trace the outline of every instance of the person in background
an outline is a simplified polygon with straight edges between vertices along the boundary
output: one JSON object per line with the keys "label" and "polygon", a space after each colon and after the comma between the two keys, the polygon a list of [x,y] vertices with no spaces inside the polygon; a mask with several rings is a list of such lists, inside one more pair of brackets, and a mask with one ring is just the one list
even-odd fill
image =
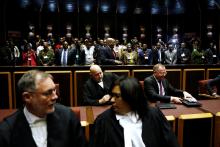
{"label": "person in background", "polygon": [[148,96],[149,100],[155,102],[155,101],[170,102],[177,103],[181,103],[182,98],[194,102],[198,101],[192,96],[192,95],[185,91],[183,91],[179,89],[174,88],[165,77],[167,73],[165,66],[161,64],[155,64],[153,68],[153,75],[149,76],[150,77],[145,78],[144,83],[144,91],[147,96]]}
{"label": "person in background", "polygon": [[177,51],[177,63],[180,64],[189,64],[191,61],[191,55],[190,48],[189,50],[186,46],[186,43],[184,42],[182,42],[179,49]]}
{"label": "person in background", "polygon": [[138,59],[138,54],[134,49],[133,51],[132,46],[129,42],[127,45],[127,49],[122,53],[121,61],[122,59],[123,64],[128,65],[137,65]]}
{"label": "person in background", "polygon": [[177,51],[173,46],[173,44],[169,44],[168,47],[168,51],[167,49],[164,53],[164,56],[165,64],[176,64],[177,62]]}
{"label": "person in background", "polygon": [[56,104],[56,101],[58,98],[52,76],[49,74],[41,71],[35,70],[31,70],[24,74],[18,82],[18,87],[19,91],[22,96],[24,104],[23,108],[16,110],[18,111],[6,118],[0,124],[0,146],[3,147],[66,147],[75,146],[80,147],[84,147],[87,145],[84,134],[78,119],[71,109],[67,107],[60,104]]}
{"label": "person in background", "polygon": [[219,96],[216,91],[211,87],[215,86],[220,87],[220,75],[219,75],[213,79],[210,79],[207,84],[207,89],[210,95],[211,95],[217,98],[217,97],[220,98],[220,94]]}
{"label": "person in background", "polygon": [[22,58],[23,66],[37,66],[37,56],[35,51],[32,47],[32,44],[30,43],[28,43],[25,48],[25,49],[22,53]]}
{"label": "person in background", "polygon": [[64,47],[60,49],[56,52],[55,53],[55,65],[62,66],[67,66],[67,65],[69,66],[74,65],[75,59],[74,50],[70,48],[69,43],[66,41],[64,41],[62,47]]}
{"label": "person in background", "polygon": [[43,50],[40,51],[38,57],[39,65],[44,66],[50,66],[54,64],[55,57],[54,50],[50,48],[50,44],[49,46],[48,42],[44,42],[43,44],[44,46]]}
{"label": "person in background", "polygon": [[100,50],[100,60],[102,65],[121,65],[122,63],[123,62],[118,59],[114,50],[115,43],[115,39],[111,38],[107,38],[106,41],[106,46]]}
{"label": "person in background", "polygon": [[134,78],[125,77],[121,77],[115,81],[111,89],[111,101],[113,102],[112,107],[107,110],[98,116],[95,121],[93,133],[94,137],[90,140],[91,147],[178,147],[177,140],[174,133],[173,133],[169,123],[166,119],[162,112],[157,108],[148,106],[147,100],[144,96],[143,90],[138,80]]}
{"label": "person in background", "polygon": [[84,85],[83,94],[83,100],[84,105],[107,105],[112,103],[109,101],[111,97],[110,96],[110,91],[109,91],[112,84],[118,77],[116,74],[110,73],[103,73],[102,70],[99,65],[91,65],[90,70],[90,77],[86,82]]}

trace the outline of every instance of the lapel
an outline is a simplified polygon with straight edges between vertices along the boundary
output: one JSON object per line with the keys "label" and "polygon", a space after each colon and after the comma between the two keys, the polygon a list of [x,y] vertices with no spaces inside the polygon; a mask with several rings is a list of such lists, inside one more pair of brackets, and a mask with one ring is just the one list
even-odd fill
{"label": "lapel", "polygon": [[[152,79],[153,82],[152,83],[155,88],[156,89],[158,94],[159,94],[159,89],[156,78],[152,75],[151,79]],[[163,84],[163,83],[162,82],[162,84]]]}
{"label": "lapel", "polygon": [[104,89],[105,91],[109,91],[111,85],[110,85],[112,82],[108,80],[110,79],[106,78],[106,77],[103,73],[103,83]]}
{"label": "lapel", "polygon": [[12,146],[21,147],[37,147],[34,140],[32,136],[31,130],[27,121],[22,110],[19,110],[17,117],[14,119],[16,119],[14,124],[14,129],[12,131],[12,140],[14,140],[10,143],[12,143]]}
{"label": "lapel", "polygon": [[152,119],[147,118],[147,120],[145,116],[143,123],[142,121],[142,137],[143,141],[146,146],[157,146],[157,139],[159,138],[155,138],[155,133],[156,133],[154,129],[154,127],[152,127],[153,121],[152,123]]}
{"label": "lapel", "polygon": [[47,127],[48,137],[47,141],[48,140],[47,144],[48,144],[47,146],[51,147],[55,147],[60,145],[61,142],[59,141],[66,137],[65,135],[61,133],[62,131],[63,133],[62,128],[64,129],[65,126],[62,126],[62,124],[57,122],[62,122],[61,118],[60,117],[56,112],[56,109],[55,112],[48,115],[47,118]]}

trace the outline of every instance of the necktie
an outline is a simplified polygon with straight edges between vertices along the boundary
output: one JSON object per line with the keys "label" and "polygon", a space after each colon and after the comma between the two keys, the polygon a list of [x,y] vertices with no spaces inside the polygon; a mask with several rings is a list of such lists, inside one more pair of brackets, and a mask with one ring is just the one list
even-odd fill
{"label": "necktie", "polygon": [[114,50],[112,50],[112,53],[115,60],[116,58],[116,54]]}
{"label": "necktie", "polygon": [[162,82],[163,81],[159,81],[159,94],[162,95],[163,95]]}
{"label": "necktie", "polygon": [[63,58],[63,65],[67,65],[67,61],[66,52],[64,49]]}

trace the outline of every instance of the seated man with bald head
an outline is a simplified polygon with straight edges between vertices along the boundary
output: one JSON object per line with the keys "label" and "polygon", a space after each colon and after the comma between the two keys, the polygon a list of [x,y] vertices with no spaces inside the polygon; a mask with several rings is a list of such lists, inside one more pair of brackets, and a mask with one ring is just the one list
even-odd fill
{"label": "seated man with bald head", "polygon": [[103,73],[102,70],[99,65],[92,65],[90,68],[90,77],[86,82],[84,85],[83,93],[83,97],[84,105],[93,105],[97,106],[102,105],[106,105],[111,104],[110,99],[111,98],[109,94],[110,91],[109,91],[112,84],[118,77],[116,74],[112,73]]}

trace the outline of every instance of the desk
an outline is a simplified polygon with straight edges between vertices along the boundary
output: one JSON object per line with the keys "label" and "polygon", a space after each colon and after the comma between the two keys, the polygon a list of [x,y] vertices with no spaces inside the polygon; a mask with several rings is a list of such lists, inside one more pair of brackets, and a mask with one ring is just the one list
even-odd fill
{"label": "desk", "polygon": [[212,99],[210,100],[203,100],[199,101],[202,105],[200,108],[204,111],[212,113],[214,115],[218,112],[220,112],[220,99]]}
{"label": "desk", "polygon": [[215,115],[213,132],[213,136],[214,140],[213,139],[214,147],[220,147],[220,99],[213,99],[211,100],[201,100],[200,102],[202,105],[201,109],[207,112],[209,112],[213,114],[214,115]]}
{"label": "desk", "polygon": [[193,114],[204,113],[204,111],[200,109],[197,108],[199,107],[187,107],[181,104],[175,104],[176,108],[177,109],[161,109],[161,110],[165,116],[172,115],[176,118],[177,118],[181,115],[186,114]]}
{"label": "desk", "polygon": [[[177,109],[161,109],[162,113],[167,117],[168,116],[174,116],[174,120],[179,120],[177,121],[173,121],[178,123],[177,128],[178,126],[178,132],[176,132],[178,138],[179,144],[180,142],[181,147],[184,147],[188,145],[190,146],[194,144],[199,146],[202,147],[203,143],[204,144],[210,147],[212,143],[211,139],[212,139],[210,134],[212,134],[212,124],[213,117],[210,113],[209,117],[202,117],[207,115],[206,111],[205,111],[198,107],[187,107],[181,104],[175,104],[176,108]],[[111,107],[109,106],[91,106],[90,115],[93,115],[92,120],[91,118],[90,124],[93,124],[97,116],[109,108]],[[187,115],[191,117],[190,119],[182,119],[182,115]],[[202,136],[203,140],[199,140],[198,136]],[[194,116],[203,116],[200,118],[196,117],[193,120]],[[149,106],[154,107],[154,103]],[[174,123],[173,127],[177,126]],[[181,119],[181,126],[179,123]],[[189,134],[193,134],[193,136],[191,135]],[[205,132],[202,131],[206,130],[205,131]],[[185,130],[188,129],[187,131]],[[189,136],[191,137],[186,137]]]}

